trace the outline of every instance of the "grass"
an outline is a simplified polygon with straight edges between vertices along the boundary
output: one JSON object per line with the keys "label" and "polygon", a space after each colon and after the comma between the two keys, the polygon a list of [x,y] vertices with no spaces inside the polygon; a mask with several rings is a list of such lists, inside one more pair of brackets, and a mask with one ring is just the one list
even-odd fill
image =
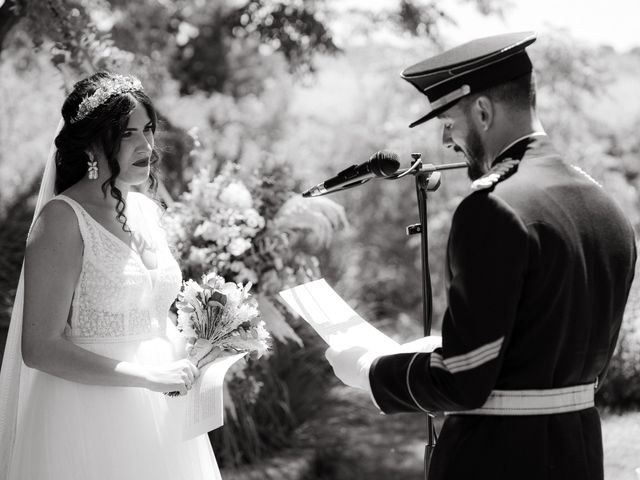
{"label": "grass", "polygon": [[602,417],[602,424],[604,449],[605,479],[618,480],[636,480],[640,479],[634,472],[635,468],[640,468],[640,411],[632,411],[623,413],[613,413],[603,412]]}

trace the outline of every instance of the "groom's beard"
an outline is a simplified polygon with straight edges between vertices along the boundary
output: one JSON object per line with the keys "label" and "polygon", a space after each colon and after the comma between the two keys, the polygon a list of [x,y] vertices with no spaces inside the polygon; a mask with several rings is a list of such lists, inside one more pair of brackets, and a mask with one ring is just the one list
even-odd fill
{"label": "groom's beard", "polygon": [[469,131],[465,140],[466,148],[465,155],[469,165],[467,173],[469,177],[472,181],[481,177],[488,172],[484,162],[484,160],[486,151],[479,134],[477,130],[472,126]]}

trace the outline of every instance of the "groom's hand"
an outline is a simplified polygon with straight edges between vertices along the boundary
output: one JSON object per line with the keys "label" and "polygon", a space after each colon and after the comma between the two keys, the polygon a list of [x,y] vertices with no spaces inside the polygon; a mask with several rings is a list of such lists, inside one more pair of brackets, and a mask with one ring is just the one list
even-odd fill
{"label": "groom's hand", "polygon": [[358,346],[339,351],[329,347],[325,353],[326,358],[332,366],[335,374],[343,383],[349,386],[367,391],[370,391],[369,379],[368,377],[370,365],[380,355]]}

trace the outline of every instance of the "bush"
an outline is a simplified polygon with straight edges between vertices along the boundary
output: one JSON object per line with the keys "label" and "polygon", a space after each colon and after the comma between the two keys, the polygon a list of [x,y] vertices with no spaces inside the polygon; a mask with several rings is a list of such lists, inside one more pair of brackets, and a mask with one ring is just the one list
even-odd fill
{"label": "bush", "polygon": [[[301,320],[292,320],[295,331],[304,343],[304,349],[292,342],[284,343],[276,342],[273,353],[266,361],[262,359],[250,367],[250,374],[243,379],[235,379],[229,383],[236,414],[231,416],[227,409],[224,427],[210,433],[210,440],[221,468],[236,468],[242,465],[256,463],[277,452],[296,446],[296,430],[326,403],[327,386],[332,378],[331,368],[324,358],[325,343]],[[256,401],[246,401],[247,386],[242,383],[247,382],[257,381],[261,384]]]}
{"label": "bush", "polygon": [[604,406],[619,410],[640,406],[640,288],[638,267],[636,267],[636,281],[632,288],[618,340],[610,365],[602,386],[596,396],[596,401],[599,406]]}

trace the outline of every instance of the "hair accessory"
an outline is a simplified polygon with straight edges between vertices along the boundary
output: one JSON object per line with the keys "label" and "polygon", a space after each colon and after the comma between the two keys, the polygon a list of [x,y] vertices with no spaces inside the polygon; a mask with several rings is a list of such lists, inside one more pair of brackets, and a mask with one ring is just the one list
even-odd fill
{"label": "hair accessory", "polygon": [[88,165],[88,178],[91,180],[96,180],[98,177],[98,167],[97,162],[94,158],[92,153],[88,153],[89,158]]}
{"label": "hair accessory", "polygon": [[90,95],[84,98],[80,104],[76,115],[71,119],[70,123],[74,123],[84,118],[114,95],[143,90],[142,85],[139,79],[133,76],[114,75],[101,81],[97,89]]}

